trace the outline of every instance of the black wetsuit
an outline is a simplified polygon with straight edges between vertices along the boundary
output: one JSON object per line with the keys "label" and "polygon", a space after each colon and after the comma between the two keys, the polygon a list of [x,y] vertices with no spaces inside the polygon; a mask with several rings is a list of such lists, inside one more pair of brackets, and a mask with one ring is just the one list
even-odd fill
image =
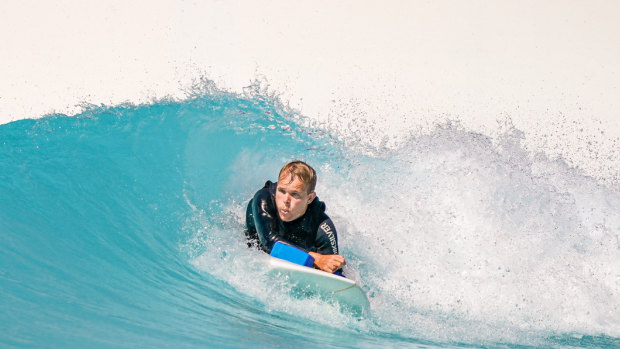
{"label": "black wetsuit", "polygon": [[280,241],[300,248],[308,252],[315,252],[321,254],[338,254],[337,234],[333,222],[325,213],[325,204],[316,197],[308,206],[304,216],[290,222],[283,222],[278,214],[275,202],[275,193],[277,184],[267,181],[264,187],[258,191],[248,204],[246,214],[246,227],[245,232],[250,245],[255,244],[265,252],[270,253],[274,243]]}

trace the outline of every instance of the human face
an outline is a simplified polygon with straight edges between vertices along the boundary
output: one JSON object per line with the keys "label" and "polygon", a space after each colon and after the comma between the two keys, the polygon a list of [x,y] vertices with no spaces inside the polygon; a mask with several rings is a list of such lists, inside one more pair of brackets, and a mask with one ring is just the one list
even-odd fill
{"label": "human face", "polygon": [[306,185],[297,178],[296,177],[291,181],[293,175],[288,175],[278,179],[276,193],[276,205],[280,219],[285,222],[290,222],[304,215],[308,206],[317,195],[313,192],[308,194],[306,191]]}

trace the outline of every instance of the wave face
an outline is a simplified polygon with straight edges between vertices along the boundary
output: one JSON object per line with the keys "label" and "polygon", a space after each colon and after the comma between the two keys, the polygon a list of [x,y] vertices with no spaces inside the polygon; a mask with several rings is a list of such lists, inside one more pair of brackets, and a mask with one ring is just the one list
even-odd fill
{"label": "wave face", "polygon": [[[559,161],[523,150],[520,131],[510,128],[496,141],[448,122],[408,138],[395,146],[369,145],[368,139],[382,139],[370,128],[327,127],[284,109],[277,99],[257,92],[241,95],[212,91],[180,101],[158,101],[148,105],[91,108],[76,116],[53,115],[37,120],[22,120],[0,126],[0,291],[1,345],[9,347],[353,347],[531,347],[618,347],[620,343],[620,209],[620,188],[602,184]],[[360,319],[318,299],[295,299],[284,284],[264,276],[266,255],[246,248],[242,232],[246,202],[288,159],[305,159],[319,171],[318,191],[339,231],[340,247],[348,262],[344,272],[361,283],[369,297],[373,314]]]}

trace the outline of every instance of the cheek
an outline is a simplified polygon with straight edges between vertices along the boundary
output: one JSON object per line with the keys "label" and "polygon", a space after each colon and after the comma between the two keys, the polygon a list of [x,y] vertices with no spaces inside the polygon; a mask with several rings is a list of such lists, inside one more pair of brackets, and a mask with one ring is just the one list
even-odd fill
{"label": "cheek", "polygon": [[298,199],[292,199],[291,202],[291,207],[296,208],[300,207],[301,205],[302,207],[302,200]]}

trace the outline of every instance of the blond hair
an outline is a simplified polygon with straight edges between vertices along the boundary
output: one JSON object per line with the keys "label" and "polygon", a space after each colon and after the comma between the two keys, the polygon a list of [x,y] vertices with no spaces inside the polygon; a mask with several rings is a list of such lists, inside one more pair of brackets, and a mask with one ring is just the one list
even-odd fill
{"label": "blond hair", "polygon": [[316,184],[317,178],[315,170],[304,162],[303,161],[295,160],[283,166],[279,173],[278,177],[278,181],[287,177],[290,176],[290,183],[297,177],[301,182],[305,184],[307,193],[309,194],[314,192]]}

